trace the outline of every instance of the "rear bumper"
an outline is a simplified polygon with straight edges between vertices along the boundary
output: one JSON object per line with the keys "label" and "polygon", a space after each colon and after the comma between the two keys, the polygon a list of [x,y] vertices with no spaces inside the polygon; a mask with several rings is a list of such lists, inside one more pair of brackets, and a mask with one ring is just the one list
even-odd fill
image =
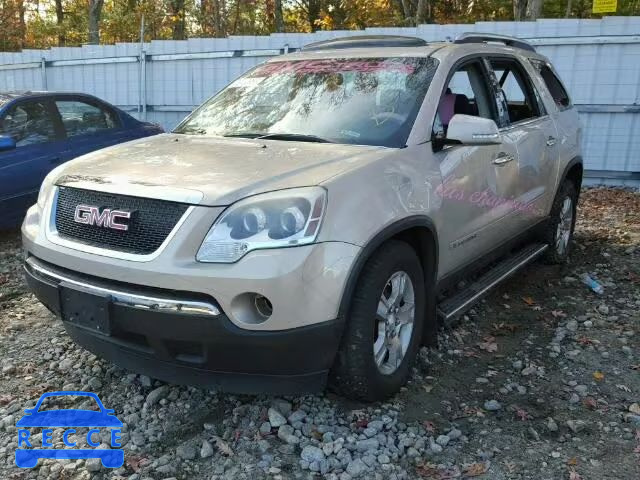
{"label": "rear bumper", "polygon": [[[46,275],[33,268],[33,263],[24,264],[27,283],[38,299],[57,315],[62,316],[60,285],[77,289],[78,285],[63,279],[70,279],[89,286],[92,292],[108,289],[117,294],[106,294],[110,301],[108,306],[109,334],[103,334],[94,329],[64,321],[65,328],[74,341],[94,353],[124,368],[172,383],[205,386],[236,393],[259,393],[290,394],[322,390],[337,350],[342,329],[342,321],[335,320],[287,330],[271,331],[252,331],[237,327],[221,311],[216,315],[197,311],[188,313],[181,309],[157,308],[119,301],[118,291],[147,298],[152,296],[174,300],[181,296],[175,292],[145,291],[123,283],[111,282],[107,285],[103,280],[71,272],[29,257],[39,265],[58,276]],[[82,302],[81,294],[72,296]],[[207,304],[206,299],[199,298],[200,303]],[[64,308],[76,308],[66,303]]]}

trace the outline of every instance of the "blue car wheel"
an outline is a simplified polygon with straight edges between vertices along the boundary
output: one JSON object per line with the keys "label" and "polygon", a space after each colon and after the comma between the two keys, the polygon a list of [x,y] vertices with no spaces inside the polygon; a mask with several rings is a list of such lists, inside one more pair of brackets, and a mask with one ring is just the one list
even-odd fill
{"label": "blue car wheel", "polygon": [[124,452],[121,450],[100,450],[100,457],[102,464],[105,468],[118,468],[122,466],[124,462]]}
{"label": "blue car wheel", "polygon": [[36,466],[38,462],[39,457],[32,452],[28,450],[16,450],[15,457],[16,465],[21,468],[32,468]]}

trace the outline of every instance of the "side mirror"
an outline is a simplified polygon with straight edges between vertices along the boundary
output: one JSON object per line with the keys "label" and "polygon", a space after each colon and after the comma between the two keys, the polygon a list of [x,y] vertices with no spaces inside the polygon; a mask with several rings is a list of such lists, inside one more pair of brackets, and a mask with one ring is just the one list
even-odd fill
{"label": "side mirror", "polygon": [[497,124],[492,120],[470,115],[456,114],[451,119],[448,126],[446,139],[448,143],[453,143],[467,145],[492,145],[501,143],[501,138]]}
{"label": "side mirror", "polygon": [[16,148],[16,142],[14,138],[10,136],[2,135],[0,135],[0,151],[5,151],[12,150]]}

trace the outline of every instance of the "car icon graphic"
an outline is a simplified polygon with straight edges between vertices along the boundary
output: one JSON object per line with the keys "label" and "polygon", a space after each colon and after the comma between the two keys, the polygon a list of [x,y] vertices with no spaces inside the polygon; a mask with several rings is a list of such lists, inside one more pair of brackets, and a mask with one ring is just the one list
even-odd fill
{"label": "car icon graphic", "polygon": [[[98,396],[94,393],[78,391],[59,391],[57,392],[47,392],[40,397],[34,408],[24,410],[26,414],[15,424],[19,428],[43,427],[47,428],[60,427],[106,427],[119,428],[123,426],[122,422],[114,415],[114,410],[105,408]],[[31,468],[35,466],[39,458],[60,459],[78,459],[99,458],[106,468],[118,468],[124,463],[124,452],[120,449],[55,449],[51,448],[33,449],[16,449],[15,457],[17,466],[23,468]],[[98,411],[79,409],[39,410],[43,402],[47,397],[63,397],[66,396],[74,396],[89,397],[95,400],[99,408]]]}

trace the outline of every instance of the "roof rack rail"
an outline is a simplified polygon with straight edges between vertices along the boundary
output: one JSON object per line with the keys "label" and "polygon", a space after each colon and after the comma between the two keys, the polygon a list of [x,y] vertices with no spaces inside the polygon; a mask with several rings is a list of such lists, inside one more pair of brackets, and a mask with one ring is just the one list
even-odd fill
{"label": "roof rack rail", "polygon": [[421,38],[405,36],[385,35],[356,35],[354,36],[342,37],[311,43],[302,47],[301,51],[308,51],[334,49],[361,48],[384,47],[410,47],[425,46],[429,44]]}
{"label": "roof rack rail", "polygon": [[487,33],[466,32],[458,36],[454,41],[455,44],[477,43],[490,43],[488,42],[502,43],[507,46],[526,50],[534,52],[537,50],[529,43],[523,40],[514,37],[503,35]]}

